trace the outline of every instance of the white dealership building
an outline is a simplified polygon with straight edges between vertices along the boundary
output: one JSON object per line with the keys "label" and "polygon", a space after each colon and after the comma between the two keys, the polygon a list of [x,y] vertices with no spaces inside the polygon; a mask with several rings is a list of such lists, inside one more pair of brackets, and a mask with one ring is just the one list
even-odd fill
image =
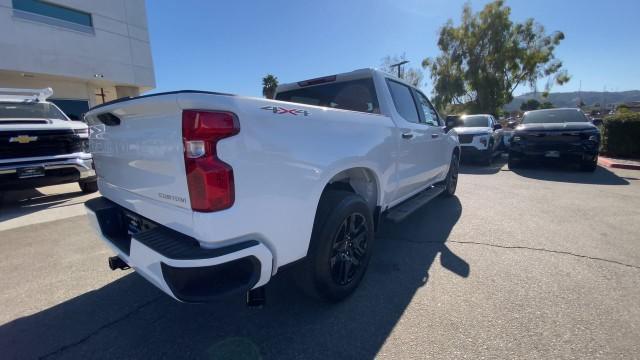
{"label": "white dealership building", "polygon": [[55,91],[52,99],[72,118],[79,116],[90,107],[121,97],[138,95],[155,87],[155,79],[144,0],[0,0],[0,88],[36,88],[51,87]]}

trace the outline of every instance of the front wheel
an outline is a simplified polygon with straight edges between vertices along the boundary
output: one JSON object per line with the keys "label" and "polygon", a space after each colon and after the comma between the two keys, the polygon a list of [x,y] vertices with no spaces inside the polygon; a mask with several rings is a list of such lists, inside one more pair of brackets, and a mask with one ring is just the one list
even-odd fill
{"label": "front wheel", "polygon": [[485,154],[483,154],[482,159],[482,164],[487,166],[491,166],[492,164],[493,159],[494,155],[493,147],[493,143],[490,143],[489,148],[487,149]]}
{"label": "front wheel", "polygon": [[99,190],[98,189],[97,181],[93,180],[95,181],[83,182],[79,182],[79,185],[82,192],[86,194],[93,193],[94,193]]}
{"label": "front wheel", "polygon": [[339,302],[353,293],[362,280],[371,257],[372,246],[374,239],[374,231],[372,214],[365,200],[359,195],[345,191],[327,191],[323,195],[318,208],[308,252],[296,273],[296,281],[303,291],[313,297],[330,302]]}
{"label": "front wheel", "polygon": [[445,186],[445,190],[442,194],[447,197],[451,197],[454,196],[457,186],[458,179],[459,173],[459,156],[455,152],[452,156],[450,167],[444,184]]}
{"label": "front wheel", "polygon": [[596,154],[592,160],[584,161],[581,162],[581,170],[587,172],[593,172],[597,169],[598,159],[598,155]]}
{"label": "front wheel", "polygon": [[517,157],[512,154],[514,153],[509,153],[508,158],[508,167],[510,170],[518,167],[521,166],[523,160],[521,157]]}

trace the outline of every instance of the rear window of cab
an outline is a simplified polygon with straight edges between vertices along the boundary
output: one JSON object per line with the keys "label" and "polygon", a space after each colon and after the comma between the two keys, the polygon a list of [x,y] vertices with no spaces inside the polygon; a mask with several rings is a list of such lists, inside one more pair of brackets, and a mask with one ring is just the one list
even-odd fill
{"label": "rear window of cab", "polygon": [[340,109],[376,114],[380,114],[380,109],[374,84],[372,78],[338,82],[334,82],[300,88],[281,92],[276,95],[276,100]]}

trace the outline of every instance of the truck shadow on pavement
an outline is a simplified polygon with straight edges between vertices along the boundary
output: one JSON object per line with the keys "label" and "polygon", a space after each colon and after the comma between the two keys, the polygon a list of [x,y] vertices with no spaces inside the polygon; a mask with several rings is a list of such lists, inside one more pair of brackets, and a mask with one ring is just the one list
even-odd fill
{"label": "truck shadow on pavement", "polygon": [[[368,359],[376,356],[416,294],[428,282],[430,269],[439,256],[442,267],[462,277],[470,276],[469,264],[454,254],[446,245],[450,232],[461,216],[462,208],[457,197],[436,199],[399,224],[384,223],[377,236],[371,263],[363,283],[353,296],[341,303],[330,305],[311,300],[298,292],[290,281],[287,272],[280,274],[268,285],[268,305],[261,309],[246,308],[243,298],[231,298],[204,305],[180,304],[158,291],[136,274],[129,274],[105,286],[29,316],[20,318],[0,326],[0,345],[5,359],[23,358],[209,358],[252,359],[256,358],[303,359],[350,358]],[[428,319],[424,319],[425,331],[439,331],[428,327]]]}
{"label": "truck shadow on pavement", "polygon": [[538,163],[527,164],[511,170],[514,173],[520,176],[538,180],[558,182],[563,182],[580,184],[603,185],[630,185],[627,180],[617,175],[613,172],[599,165],[594,172],[583,172],[570,164],[556,163],[551,162],[545,163]]}
{"label": "truck shadow on pavement", "polygon": [[466,160],[462,161],[459,171],[462,174],[485,175],[492,175],[504,170],[506,164],[508,159],[506,155],[500,154],[495,157],[490,165],[483,165],[476,161],[470,160]]}
{"label": "truck shadow on pavement", "polygon": [[46,194],[41,192],[36,189],[22,190],[10,191],[6,193],[0,203],[0,221],[4,221],[30,214],[46,209],[68,206],[83,202],[82,197],[86,195],[81,191],[66,192],[51,194]]}

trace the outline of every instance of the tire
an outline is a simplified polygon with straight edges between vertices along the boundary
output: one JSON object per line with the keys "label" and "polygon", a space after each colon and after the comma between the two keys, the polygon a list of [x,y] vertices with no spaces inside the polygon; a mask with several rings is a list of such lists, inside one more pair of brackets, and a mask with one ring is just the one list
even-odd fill
{"label": "tire", "polygon": [[523,161],[523,158],[514,156],[513,153],[509,153],[508,158],[508,167],[511,171],[511,169],[515,169],[521,166]]}
{"label": "tire", "polygon": [[587,172],[593,172],[597,169],[598,163],[598,155],[596,155],[593,160],[581,162],[580,167],[582,171]]}
{"label": "tire", "polygon": [[450,197],[454,196],[457,186],[459,171],[459,156],[455,152],[452,156],[450,167],[445,181],[443,183],[446,189],[442,192],[442,196],[446,197]]}
{"label": "tire", "polygon": [[493,159],[495,152],[494,154],[493,148],[493,144],[492,141],[489,145],[489,149],[488,147],[487,152],[484,156],[483,154],[482,163],[482,164],[486,166],[491,166],[492,164]]}
{"label": "tire", "polygon": [[[367,204],[361,196],[350,192],[329,190],[324,193],[319,204],[315,220],[308,252],[306,257],[300,264],[295,274],[295,279],[298,285],[307,295],[328,302],[338,302],[346,298],[353,293],[364,277],[371,256],[374,237],[374,228],[373,217]],[[355,239],[359,239],[358,245]]]}
{"label": "tire", "polygon": [[93,180],[95,181],[84,182],[80,182],[78,183],[82,192],[86,194],[93,193],[94,193],[99,190],[98,189],[97,181]]}

